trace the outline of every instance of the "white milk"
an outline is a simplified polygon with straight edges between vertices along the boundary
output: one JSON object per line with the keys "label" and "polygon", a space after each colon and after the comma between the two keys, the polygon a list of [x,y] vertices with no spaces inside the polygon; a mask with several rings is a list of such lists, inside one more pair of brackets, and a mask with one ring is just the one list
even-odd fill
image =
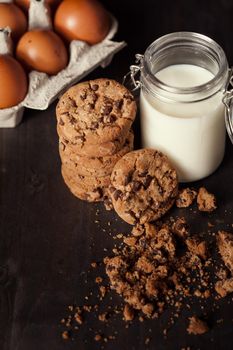
{"label": "white milk", "polygon": [[[141,92],[140,102],[141,116],[142,143],[144,147],[149,147],[158,149],[167,154],[178,171],[179,181],[183,182],[194,181],[205,177],[211,174],[219,165],[223,159],[225,147],[225,133],[224,106],[222,102],[223,93],[222,91],[202,101],[185,103],[174,102],[176,103],[165,102],[146,92]],[[171,86],[181,88],[186,88],[201,85],[209,81],[214,77],[211,72],[198,66],[187,64],[178,64],[166,67],[157,73],[156,77],[164,83]]]}

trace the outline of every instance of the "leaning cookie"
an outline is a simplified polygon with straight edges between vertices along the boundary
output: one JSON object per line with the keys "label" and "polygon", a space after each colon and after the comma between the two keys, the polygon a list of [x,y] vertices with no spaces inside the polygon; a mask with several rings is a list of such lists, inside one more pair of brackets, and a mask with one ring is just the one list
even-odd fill
{"label": "leaning cookie", "polygon": [[109,191],[113,206],[115,210],[121,218],[130,224],[142,223],[142,224],[156,220],[162,216],[170,209],[174,202],[178,192],[178,180],[176,171],[170,163],[167,157],[158,151],[150,149],[141,149],[126,154],[116,163],[111,176],[111,183]]}
{"label": "leaning cookie", "polygon": [[97,145],[101,143],[105,143],[122,138],[126,138],[136,114],[136,103],[131,93],[122,85],[114,80],[106,79],[97,79],[92,81],[82,82],[70,88],[60,99],[57,105],[56,112],[60,133],[74,145],[76,144],[78,148],[87,145]]}
{"label": "leaning cookie", "polygon": [[90,177],[82,176],[76,173],[71,171],[62,165],[61,170],[62,176],[66,185],[74,195],[80,199],[92,202],[102,201],[105,196],[110,183],[110,176],[102,177]]}
{"label": "leaning cookie", "polygon": [[100,176],[100,177],[104,176],[111,175],[114,166],[119,159],[127,153],[133,150],[133,144],[134,136],[133,131],[130,131],[127,137],[124,145],[121,150],[114,154],[110,156],[100,157],[93,157],[81,156],[72,151],[68,145],[67,146],[60,142],[59,143],[59,151],[62,162],[66,167],[71,169],[77,172],[78,174],[86,176]]}

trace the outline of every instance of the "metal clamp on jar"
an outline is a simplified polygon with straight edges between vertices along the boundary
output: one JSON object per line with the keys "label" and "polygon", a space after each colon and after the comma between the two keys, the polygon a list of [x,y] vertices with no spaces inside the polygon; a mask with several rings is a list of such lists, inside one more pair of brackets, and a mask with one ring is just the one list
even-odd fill
{"label": "metal clamp on jar", "polygon": [[[166,35],[153,42],[147,49],[144,55],[136,55],[136,64],[131,66],[129,74],[135,90],[141,87],[140,96],[141,130],[143,147],[157,148],[169,156],[178,172],[179,180],[183,182],[195,181],[210,175],[220,164],[223,158],[225,149],[225,120],[228,132],[233,142],[232,101],[233,93],[226,91],[228,84],[232,84],[231,73],[224,51],[215,41],[201,34],[189,32],[178,32]],[[140,72],[140,81],[136,78]],[[226,118],[224,119],[224,108],[226,113]]]}

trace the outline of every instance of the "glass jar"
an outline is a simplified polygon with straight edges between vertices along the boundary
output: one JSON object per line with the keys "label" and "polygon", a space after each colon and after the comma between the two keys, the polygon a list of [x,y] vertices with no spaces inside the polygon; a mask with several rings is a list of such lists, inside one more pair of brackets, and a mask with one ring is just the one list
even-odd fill
{"label": "glass jar", "polygon": [[[139,55],[140,66],[131,66],[131,77],[137,86],[141,86],[140,99],[140,106],[142,146],[160,150],[168,156],[177,170],[180,182],[188,182],[201,179],[211,174],[220,164],[224,156],[225,144],[225,126],[223,97],[226,93],[226,87],[229,82],[229,69],[227,60],[223,50],[215,41],[201,34],[189,32],[179,32],[166,35],[153,42],[147,49],[143,57]],[[135,80],[134,75],[139,69],[141,73],[140,82]]]}

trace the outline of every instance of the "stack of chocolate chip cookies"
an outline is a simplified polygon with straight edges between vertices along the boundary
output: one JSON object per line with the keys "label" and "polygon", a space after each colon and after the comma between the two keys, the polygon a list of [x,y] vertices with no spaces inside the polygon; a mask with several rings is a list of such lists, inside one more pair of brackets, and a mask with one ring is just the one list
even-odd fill
{"label": "stack of chocolate chip cookies", "polygon": [[92,202],[102,200],[105,196],[110,183],[110,177],[114,166],[121,157],[133,149],[133,141],[134,137],[131,127],[136,115],[136,103],[131,93],[123,86],[114,80],[104,79],[98,79],[93,81],[83,82],[78,84],[70,88],[60,99],[57,105],[56,113],[57,117],[57,129],[59,137],[59,150],[62,163],[62,175],[66,184],[74,195],[81,199]]}

